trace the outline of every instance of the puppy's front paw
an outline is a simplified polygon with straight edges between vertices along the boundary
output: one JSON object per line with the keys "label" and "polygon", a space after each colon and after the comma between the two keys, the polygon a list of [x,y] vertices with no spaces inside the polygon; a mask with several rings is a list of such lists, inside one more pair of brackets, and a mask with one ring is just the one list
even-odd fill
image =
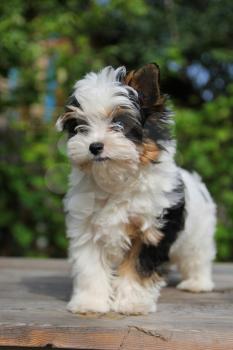
{"label": "puppy's front paw", "polygon": [[146,314],[157,311],[156,310],[156,303],[154,302],[149,303],[143,302],[144,301],[138,299],[136,300],[131,300],[131,296],[128,296],[128,298],[122,300],[118,298],[115,300],[112,306],[112,310],[116,312],[128,315],[133,315]]}
{"label": "puppy's front paw", "polygon": [[158,297],[158,291],[155,289],[147,288],[140,285],[137,282],[119,278],[116,282],[115,295],[113,303],[111,308],[113,311],[129,315],[146,314],[156,311],[156,301]]}
{"label": "puppy's front paw", "polygon": [[191,278],[180,282],[177,286],[177,288],[181,290],[184,290],[197,293],[200,292],[209,292],[213,290],[214,286],[213,282],[211,280],[207,279],[197,279]]}
{"label": "puppy's front paw", "polygon": [[106,301],[97,296],[93,295],[78,295],[80,294],[73,296],[67,306],[67,310],[73,313],[81,313],[83,314],[91,312],[96,313],[106,313],[110,310],[108,301]]}

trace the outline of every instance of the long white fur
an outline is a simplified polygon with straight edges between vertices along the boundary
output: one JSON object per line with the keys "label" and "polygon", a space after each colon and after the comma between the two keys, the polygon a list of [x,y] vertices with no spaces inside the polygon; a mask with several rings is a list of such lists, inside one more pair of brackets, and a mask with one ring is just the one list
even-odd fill
{"label": "long white fur", "polygon": [[[171,261],[176,263],[182,274],[184,280],[179,284],[178,288],[196,292],[201,291],[210,291],[213,287],[211,275],[211,263],[215,255],[215,248],[213,238],[215,226],[215,206],[206,188],[197,175],[193,175],[177,167],[174,161],[175,143],[170,140],[166,145],[167,152],[162,150],[158,164],[141,167],[137,148],[134,143],[129,140],[120,133],[115,133],[109,130],[109,120],[105,115],[118,106],[127,106],[133,110],[134,107],[128,97],[129,90],[120,85],[116,77],[121,71],[124,75],[124,68],[115,69],[108,67],[98,73],[90,73],[82,80],[76,83],[74,93],[82,107],[90,125],[90,129],[88,135],[77,134],[68,141],[68,154],[74,166],[70,178],[70,188],[65,199],[65,208],[67,212],[67,234],[70,240],[70,258],[73,268],[73,294],[67,309],[73,312],[107,312],[111,310],[124,313],[147,313],[156,311],[156,304],[162,284],[158,283],[145,288],[129,276],[117,277],[115,273],[116,268],[121,262],[125,253],[130,247],[130,242],[124,227],[132,216],[143,218],[143,231],[154,225],[158,228],[163,224],[158,219],[165,208],[175,205],[180,200],[179,195],[168,196],[167,194],[177,187],[180,173],[185,185],[186,219],[185,228],[170,250]],[[89,151],[89,145],[93,142],[103,142],[105,146],[103,155],[112,159],[104,162],[95,162]],[[83,173],[78,167],[85,162],[91,164],[88,173]]]}

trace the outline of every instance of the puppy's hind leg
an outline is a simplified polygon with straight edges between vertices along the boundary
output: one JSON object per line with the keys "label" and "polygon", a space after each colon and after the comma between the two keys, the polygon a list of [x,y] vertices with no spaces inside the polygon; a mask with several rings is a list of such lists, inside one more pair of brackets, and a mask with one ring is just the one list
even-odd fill
{"label": "puppy's hind leg", "polygon": [[213,290],[214,284],[212,280],[212,264],[211,259],[207,260],[208,259],[202,259],[199,254],[195,254],[191,257],[184,257],[180,258],[177,262],[178,269],[180,270],[183,280],[177,286],[178,289],[184,290],[192,292],[209,292]]}
{"label": "puppy's hind leg", "polygon": [[212,262],[215,257],[215,245],[214,241],[215,221],[215,207],[213,202],[209,202],[199,208],[197,216],[197,210],[187,211],[187,215],[185,229],[171,248],[170,253],[170,257],[172,262],[176,263],[181,273],[183,280],[177,287],[179,289],[195,292],[208,292],[212,290],[214,286],[212,279]]}

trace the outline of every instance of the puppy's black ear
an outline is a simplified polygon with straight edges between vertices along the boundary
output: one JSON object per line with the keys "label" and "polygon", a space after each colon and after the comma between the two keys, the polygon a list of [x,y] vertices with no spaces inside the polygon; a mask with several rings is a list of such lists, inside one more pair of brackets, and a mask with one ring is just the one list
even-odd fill
{"label": "puppy's black ear", "polygon": [[144,142],[152,142],[161,148],[162,148],[162,141],[166,141],[171,139],[170,120],[170,114],[167,110],[165,104],[165,98],[160,92],[160,75],[159,66],[156,64],[148,64],[139,69],[129,72],[125,78],[125,83],[135,89],[138,93],[141,110],[143,131],[143,136]]}
{"label": "puppy's black ear", "polygon": [[141,108],[150,110],[153,109],[159,111],[161,106],[163,106],[164,100],[160,93],[160,73],[159,66],[156,64],[150,63],[152,64],[148,64],[137,70],[130,71],[125,78],[125,83],[133,88],[138,92]]}

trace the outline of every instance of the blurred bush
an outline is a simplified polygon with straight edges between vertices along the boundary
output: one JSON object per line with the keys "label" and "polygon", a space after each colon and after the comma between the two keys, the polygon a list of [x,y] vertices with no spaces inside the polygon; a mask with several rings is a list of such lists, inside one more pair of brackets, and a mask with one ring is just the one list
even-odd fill
{"label": "blurred bush", "polygon": [[1,148],[3,161],[0,165],[0,176],[2,187],[0,210],[2,214],[0,217],[1,237],[1,254],[6,255],[47,256],[65,256],[66,242],[64,232],[64,220],[62,208],[62,197],[66,189],[68,166],[66,159],[57,147],[57,138],[51,125],[47,124],[39,124],[30,128],[22,122],[12,125],[1,134],[1,140],[3,143]]}
{"label": "blurred bush", "polygon": [[184,0],[78,0],[49,0],[43,1],[10,0],[0,2],[0,50],[1,54],[0,69],[0,140],[1,152],[0,179],[2,185],[0,203],[0,254],[7,255],[62,256],[66,255],[66,242],[64,232],[64,218],[62,212],[62,202],[69,166],[64,155],[63,139],[54,132],[54,121],[59,114],[74,82],[87,71],[99,69],[108,64],[115,66],[125,65],[130,69],[155,60],[160,65],[162,73],[162,90],[171,96],[175,107],[177,124],[178,146],[177,160],[180,165],[197,171],[202,175],[218,205],[219,222],[217,232],[218,260],[233,260],[233,191],[232,187],[233,165],[232,132],[233,117],[232,83],[233,71],[232,39],[233,4],[231,0],[220,1],[215,0],[188,2]]}
{"label": "blurred bush", "polygon": [[213,101],[204,104],[202,108],[197,111],[185,108],[177,110],[177,135],[178,141],[177,160],[179,164],[187,169],[196,171],[202,176],[218,206],[218,225],[216,235],[218,254],[218,259],[223,260],[233,259],[233,190],[232,186],[233,174],[233,153],[232,142],[233,120],[233,85],[229,87],[229,93],[231,97],[220,96]]}

